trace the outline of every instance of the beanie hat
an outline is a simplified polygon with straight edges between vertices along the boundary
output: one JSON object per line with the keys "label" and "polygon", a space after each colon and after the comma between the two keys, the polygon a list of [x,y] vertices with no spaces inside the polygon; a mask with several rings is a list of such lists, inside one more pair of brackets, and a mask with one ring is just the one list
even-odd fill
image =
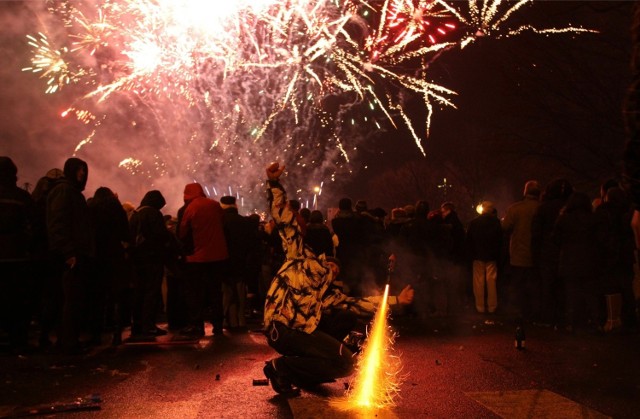
{"label": "beanie hat", "polygon": [[236,202],[236,198],[232,196],[224,196],[220,198],[220,204],[223,209],[226,209],[231,207],[236,208],[237,208]]}
{"label": "beanie hat", "polygon": [[184,202],[187,203],[196,198],[202,197],[206,197],[204,191],[199,183],[192,183],[185,185],[183,197]]}

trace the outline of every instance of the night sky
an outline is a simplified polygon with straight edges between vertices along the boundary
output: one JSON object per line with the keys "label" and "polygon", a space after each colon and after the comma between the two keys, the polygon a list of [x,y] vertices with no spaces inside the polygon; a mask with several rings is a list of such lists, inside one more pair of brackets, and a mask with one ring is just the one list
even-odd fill
{"label": "night sky", "polygon": [[[459,93],[454,99],[457,109],[438,109],[433,116],[430,137],[422,142],[427,156],[422,155],[405,130],[388,127],[373,134],[360,144],[358,157],[349,165],[353,173],[325,186],[320,207],[335,206],[341,196],[367,200],[370,207],[381,206],[388,209],[426,198],[434,207],[447,198],[457,202],[465,215],[472,205],[483,199],[495,200],[499,213],[505,210],[507,204],[519,198],[524,180],[536,178],[544,184],[556,177],[566,177],[580,190],[593,195],[602,181],[619,174],[624,137],[622,113],[625,92],[629,82],[630,32],[632,2],[552,1],[534,2],[513,19],[543,27],[579,26],[600,31],[596,34],[523,35],[501,40],[486,38],[462,50],[447,51],[429,67],[431,80]],[[76,124],[61,121],[59,113],[67,104],[68,94],[44,95],[43,80],[20,69],[29,65],[30,52],[24,36],[39,30],[33,14],[21,1],[1,1],[0,6],[0,45],[3,62],[0,73],[3,92],[0,98],[0,154],[12,157],[19,168],[19,184],[34,184],[49,168],[62,166],[65,159],[72,155],[79,138]],[[137,203],[147,188],[164,189],[172,213],[178,206],[184,181],[148,185],[113,167],[113,160],[106,157],[110,146],[89,145],[77,155],[89,162],[90,176],[85,195],[90,197],[98,186],[109,186],[119,193],[121,199]],[[424,120],[424,113],[419,99],[408,96],[404,108],[418,121]],[[441,188],[445,177],[449,187]],[[264,166],[267,162],[256,161],[256,165]]]}

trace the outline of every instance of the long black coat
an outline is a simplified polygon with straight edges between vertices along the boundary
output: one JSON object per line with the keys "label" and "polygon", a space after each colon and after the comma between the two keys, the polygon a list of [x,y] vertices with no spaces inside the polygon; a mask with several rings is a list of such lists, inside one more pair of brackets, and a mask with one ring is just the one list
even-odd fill
{"label": "long black coat", "polygon": [[94,243],[87,205],[85,198],[77,184],[66,177],[59,180],[49,194],[47,200],[47,226],[49,246],[52,254],[65,260],[74,257],[93,257],[95,253]]}
{"label": "long black coat", "polygon": [[237,280],[247,280],[250,272],[254,271],[255,255],[259,248],[258,233],[258,225],[249,218],[239,214],[237,208],[233,207],[223,209],[223,223],[224,233],[229,253],[229,267],[231,276]]}

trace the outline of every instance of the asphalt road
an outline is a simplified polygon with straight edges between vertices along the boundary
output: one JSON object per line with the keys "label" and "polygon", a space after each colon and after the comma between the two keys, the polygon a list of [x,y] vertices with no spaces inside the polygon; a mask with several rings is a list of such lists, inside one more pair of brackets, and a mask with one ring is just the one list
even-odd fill
{"label": "asphalt road", "polygon": [[[392,349],[402,362],[401,382],[395,406],[380,410],[341,410],[335,406],[351,382],[344,378],[289,399],[276,395],[269,386],[253,385],[253,379],[263,379],[262,367],[274,354],[261,334],[248,332],[212,337],[208,327],[206,337],[192,345],[98,347],[84,356],[66,358],[53,354],[1,355],[0,417],[27,415],[37,407],[50,409],[47,416],[77,418],[376,418],[596,418],[600,417],[635,418],[640,416],[640,333],[600,335],[577,333],[571,335],[548,328],[531,326],[527,328],[527,350],[514,350],[514,326],[500,316],[491,318],[493,324],[485,324],[485,317],[467,313],[454,319],[415,319],[399,316],[391,324],[398,335]],[[100,410],[55,413],[53,407],[91,395],[102,401],[89,406]]]}

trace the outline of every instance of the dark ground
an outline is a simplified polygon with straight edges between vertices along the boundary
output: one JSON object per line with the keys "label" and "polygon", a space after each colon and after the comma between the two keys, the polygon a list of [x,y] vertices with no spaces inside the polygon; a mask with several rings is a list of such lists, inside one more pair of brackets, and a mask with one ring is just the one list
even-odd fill
{"label": "dark ground", "polygon": [[107,344],[94,348],[88,355],[72,357],[40,353],[19,356],[1,354],[0,417],[6,417],[36,406],[49,406],[91,395],[101,397],[100,410],[50,414],[57,417],[98,418],[306,418],[314,417],[469,418],[586,418],[597,417],[634,418],[640,416],[640,333],[591,334],[579,331],[571,335],[548,328],[527,326],[527,350],[514,350],[514,326],[503,316],[490,317],[493,324],[485,324],[486,317],[467,312],[454,319],[449,318],[417,320],[403,315],[391,321],[398,335],[394,348],[402,361],[404,378],[395,406],[381,411],[339,411],[329,400],[344,395],[349,379],[342,379],[291,399],[276,395],[269,386],[253,386],[253,379],[263,379],[262,366],[274,353],[260,333],[226,333],[213,338],[208,327],[206,337],[194,345],[112,347]]}

